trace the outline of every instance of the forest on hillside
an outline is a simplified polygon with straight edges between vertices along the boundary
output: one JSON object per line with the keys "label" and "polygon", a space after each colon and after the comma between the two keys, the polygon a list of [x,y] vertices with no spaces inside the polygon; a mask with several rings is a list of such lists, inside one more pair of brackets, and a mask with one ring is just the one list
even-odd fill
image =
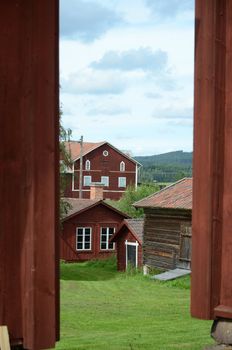
{"label": "forest on hillside", "polygon": [[139,171],[139,182],[143,183],[164,182],[174,182],[184,177],[192,177],[192,152],[175,151],[163,154],[150,156],[146,156],[134,157],[142,166]]}

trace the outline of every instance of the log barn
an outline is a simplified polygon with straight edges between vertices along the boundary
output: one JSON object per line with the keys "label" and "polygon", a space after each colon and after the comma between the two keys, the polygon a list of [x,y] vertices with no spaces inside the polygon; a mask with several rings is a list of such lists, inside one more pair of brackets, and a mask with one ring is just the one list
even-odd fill
{"label": "log barn", "polygon": [[104,200],[98,199],[73,199],[66,199],[70,203],[71,208],[63,221],[63,226],[60,243],[60,258],[68,262],[81,261],[85,261],[95,259],[103,259],[115,255],[115,244],[110,242],[110,239],[121,223],[128,216],[108,204]]}
{"label": "log barn", "polygon": [[135,203],[134,206],[138,208],[143,208],[145,213],[143,248],[143,265],[148,268],[157,268],[165,270],[177,268],[190,268],[191,252],[191,229],[192,207],[192,178],[185,178]]}
{"label": "log barn", "polygon": [[142,267],[142,251],[143,237],[143,233],[144,219],[124,219],[120,226],[111,239],[111,242],[116,242],[117,260],[117,267],[119,271],[125,271],[129,265],[135,267]]}

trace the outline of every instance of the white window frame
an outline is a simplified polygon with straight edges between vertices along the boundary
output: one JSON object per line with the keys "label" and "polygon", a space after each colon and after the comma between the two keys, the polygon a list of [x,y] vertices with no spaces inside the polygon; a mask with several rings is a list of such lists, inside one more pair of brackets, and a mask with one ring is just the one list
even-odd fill
{"label": "white window frame", "polygon": [[[105,251],[109,250],[111,251],[115,250],[115,243],[113,243],[113,248],[109,248],[109,229],[112,228],[114,229],[113,234],[115,233],[115,229],[116,228],[112,227],[101,226],[100,231],[100,249],[101,251]],[[103,244],[102,239],[102,230],[103,228],[107,230],[107,238],[106,242],[103,243],[106,243],[106,248],[101,248],[102,242]]]}
{"label": "white window frame", "polygon": [[138,267],[138,248],[139,244],[138,241],[134,242],[130,242],[126,240],[125,242],[126,250],[126,270],[128,266],[128,245],[135,246],[136,246],[136,270]]}
{"label": "white window frame", "polygon": [[[126,177],[118,177],[118,187],[121,188],[126,188]],[[125,186],[122,186],[121,181],[125,181]]]}
{"label": "white window frame", "polygon": [[86,171],[90,171],[91,169],[91,164],[90,160],[86,160],[85,165],[85,169]]}
{"label": "white window frame", "polygon": [[120,172],[125,172],[125,163],[126,162],[122,161],[120,163]]}
{"label": "white window frame", "polygon": [[[76,251],[90,251],[92,248],[92,228],[90,227],[76,227]],[[85,248],[85,230],[86,230],[89,229],[90,231],[90,248]],[[83,236],[82,249],[78,248],[78,230],[81,229],[83,230]]]}
{"label": "white window frame", "polygon": [[104,184],[105,187],[109,187],[109,176],[101,176],[101,183]]}
{"label": "white window frame", "polygon": [[[90,175],[85,175],[83,178],[83,186],[91,186],[92,178]],[[87,185],[86,182],[87,180],[91,180],[89,181],[88,181]]]}

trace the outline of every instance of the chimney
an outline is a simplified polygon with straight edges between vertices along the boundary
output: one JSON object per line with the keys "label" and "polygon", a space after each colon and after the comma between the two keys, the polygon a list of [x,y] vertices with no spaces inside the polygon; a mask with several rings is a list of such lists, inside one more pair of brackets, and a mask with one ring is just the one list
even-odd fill
{"label": "chimney", "polygon": [[96,183],[91,183],[90,188],[90,199],[98,200],[102,200],[103,198],[103,190],[104,184],[95,182]]}

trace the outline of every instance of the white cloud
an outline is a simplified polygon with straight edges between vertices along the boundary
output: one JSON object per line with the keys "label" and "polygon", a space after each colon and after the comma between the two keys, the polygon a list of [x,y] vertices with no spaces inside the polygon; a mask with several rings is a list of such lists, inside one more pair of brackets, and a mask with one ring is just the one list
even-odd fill
{"label": "white cloud", "polygon": [[159,50],[154,51],[149,47],[141,47],[137,49],[132,49],[125,51],[120,52],[114,51],[107,51],[102,58],[98,61],[93,62],[91,65],[92,68],[104,70],[115,69],[126,71],[138,70],[139,69],[146,71],[160,72],[165,70],[167,67],[168,56],[166,52]]}
{"label": "white cloud", "polygon": [[118,14],[104,6],[100,4],[95,1],[71,0],[61,0],[60,13],[61,11],[61,36],[68,38],[72,37],[85,42],[90,42],[94,40],[102,35],[113,26],[118,24],[122,22],[122,18]]}

